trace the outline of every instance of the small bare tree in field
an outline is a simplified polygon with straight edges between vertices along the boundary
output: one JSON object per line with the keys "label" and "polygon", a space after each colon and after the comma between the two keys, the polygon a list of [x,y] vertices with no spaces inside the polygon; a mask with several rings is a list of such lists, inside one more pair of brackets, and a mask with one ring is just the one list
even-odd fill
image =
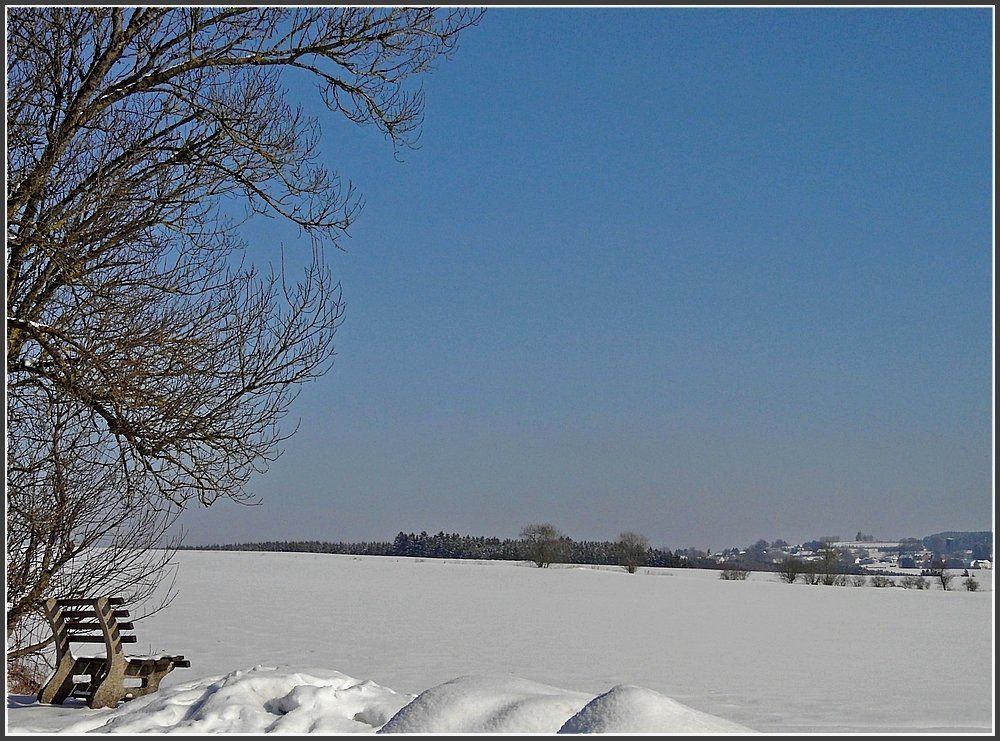
{"label": "small bare tree in field", "polygon": [[540,568],[547,568],[553,563],[563,562],[568,556],[568,541],[564,535],[552,525],[548,523],[541,524],[529,524],[522,529],[520,536],[524,544],[526,557]]}
{"label": "small bare tree in field", "polygon": [[629,574],[634,574],[646,561],[649,549],[649,541],[645,536],[631,531],[621,532],[617,545],[619,561]]}
{"label": "small bare tree in field", "polygon": [[722,569],[720,572],[720,579],[725,580],[747,580],[751,572],[747,569],[737,565]]}
{"label": "small bare tree in field", "polygon": [[948,591],[955,575],[946,568],[946,563],[944,559],[940,559],[932,566],[929,572],[931,576],[937,579],[943,591]]}
{"label": "small bare tree in field", "polygon": [[833,543],[823,543],[819,550],[819,563],[821,575],[821,582],[825,585],[842,585],[846,583],[846,577],[840,564],[840,552]]}

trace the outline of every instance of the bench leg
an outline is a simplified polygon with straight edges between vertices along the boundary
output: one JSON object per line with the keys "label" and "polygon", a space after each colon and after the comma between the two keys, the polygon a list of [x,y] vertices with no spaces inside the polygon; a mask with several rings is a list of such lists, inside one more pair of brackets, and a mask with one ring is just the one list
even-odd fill
{"label": "bench leg", "polygon": [[165,675],[170,671],[165,669],[165,671],[155,672],[143,678],[143,682],[140,686],[128,688],[128,691],[132,693],[135,698],[143,695],[149,694],[158,690],[160,682]]}
{"label": "bench leg", "polygon": [[[65,700],[76,692],[80,690],[86,693],[100,681],[105,671],[105,661],[101,658],[84,657],[75,659],[66,653],[59,661],[55,672],[38,693],[38,699],[39,703],[63,704]],[[76,676],[87,676],[87,680],[80,682],[75,681]],[[77,693],[77,697],[83,696]]]}
{"label": "bench leg", "polygon": [[115,655],[109,663],[106,673],[97,679],[87,700],[88,707],[95,708],[113,707],[125,697],[127,690],[124,686],[125,659],[120,655]]}
{"label": "bench leg", "polygon": [[72,691],[73,687],[73,672],[75,661],[71,656],[62,656],[58,662],[54,672],[39,692],[37,698],[39,703],[54,704],[62,704]]}
{"label": "bench leg", "polygon": [[171,671],[175,668],[174,662],[168,658],[162,658],[152,662],[147,660],[130,662],[125,672],[126,677],[140,677],[143,683],[137,687],[126,687],[126,691],[137,697],[157,691],[161,680]]}

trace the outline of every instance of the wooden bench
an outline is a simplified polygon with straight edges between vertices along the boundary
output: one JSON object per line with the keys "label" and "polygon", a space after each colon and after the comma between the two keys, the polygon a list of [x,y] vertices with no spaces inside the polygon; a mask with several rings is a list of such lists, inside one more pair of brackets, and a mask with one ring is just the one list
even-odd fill
{"label": "wooden bench", "polygon": [[[88,599],[48,599],[42,604],[55,638],[56,664],[54,672],[38,694],[38,702],[61,705],[68,697],[84,699],[89,708],[111,707],[122,701],[155,692],[164,676],[177,667],[189,667],[191,663],[182,656],[126,657],[121,644],[137,642],[128,611],[119,607],[125,601],[119,597],[101,597]],[[104,656],[74,656],[71,650],[72,643],[104,643]]]}

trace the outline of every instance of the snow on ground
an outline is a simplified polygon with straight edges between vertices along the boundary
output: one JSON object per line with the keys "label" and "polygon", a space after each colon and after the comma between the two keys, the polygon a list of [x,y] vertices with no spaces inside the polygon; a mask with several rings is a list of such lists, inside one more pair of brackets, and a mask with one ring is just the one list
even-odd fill
{"label": "snow on ground", "polygon": [[391,733],[637,733],[722,735],[864,733],[994,733],[993,572],[975,571],[981,590],[968,593],[956,578],[952,591],[783,584],[772,574],[753,573],[747,581],[723,581],[715,571],[645,568],[632,576],[617,568],[554,567],[542,570],[522,563],[274,553],[185,551],[179,554],[178,596],[168,609],[137,623],[136,653],[183,653],[193,664],[168,674],[158,692],[109,709],[91,710],[82,705],[42,706],[31,697],[8,696],[7,733],[21,735],[107,732],[132,734]]}

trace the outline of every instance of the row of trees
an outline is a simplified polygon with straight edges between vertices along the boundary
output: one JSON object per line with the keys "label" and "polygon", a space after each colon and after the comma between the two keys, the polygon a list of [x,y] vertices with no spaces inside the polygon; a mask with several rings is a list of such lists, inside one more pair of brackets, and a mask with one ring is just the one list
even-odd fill
{"label": "row of trees", "polygon": [[[881,573],[866,573],[844,564],[839,550],[831,543],[817,543],[818,558],[808,560],[793,556],[787,557],[773,565],[773,569],[764,569],[776,571],[779,581],[791,584],[801,581],[809,584],[865,586],[869,584],[876,587],[900,586],[909,589],[926,589],[932,581],[936,581],[944,591],[950,590],[956,575],[948,567],[946,559],[938,559],[932,566],[919,575],[913,574],[899,575],[898,581],[891,576]],[[739,562],[723,565],[719,577],[724,580],[746,580],[752,571]],[[979,583],[965,570],[963,584],[968,591],[977,591]]]}
{"label": "row of trees", "polygon": [[494,560],[529,561],[542,568],[558,563],[598,565],[620,565],[629,573],[635,573],[640,566],[675,567],[690,565],[668,550],[652,548],[645,536],[632,532],[623,532],[617,541],[574,541],[549,523],[525,525],[519,539],[473,536],[440,532],[436,534],[399,532],[393,541],[347,542],[303,541],[271,541],[226,545],[198,546],[204,550],[246,550],[323,553],[357,555]]}
{"label": "row of trees", "polygon": [[[807,584],[816,585],[852,586],[893,587],[922,590],[928,589],[933,580],[937,580],[943,591],[949,591],[955,575],[944,569],[929,570],[926,574],[905,574],[896,578],[882,574],[851,574],[840,572],[829,573],[824,571],[811,562],[803,563],[783,563],[778,570],[779,580],[788,583],[803,582]],[[720,570],[720,578],[724,580],[747,580],[752,572],[738,566],[730,566]],[[967,591],[977,591],[980,583],[966,571],[961,582]],[[788,559],[793,562],[798,559]]]}
{"label": "row of trees", "polygon": [[646,536],[630,531],[622,532],[616,542],[595,542],[585,541],[578,543],[563,534],[550,523],[528,524],[521,533],[525,557],[542,569],[554,563],[620,564],[632,575],[641,566],[679,566],[686,564],[668,550],[652,549]]}
{"label": "row of trees", "polygon": [[[786,558],[777,565],[777,571],[782,581],[793,583],[800,578],[810,583],[831,585],[845,583],[852,577],[859,583],[865,583],[866,575],[858,573],[850,574],[838,562],[834,548],[820,551],[821,557],[819,561],[804,561],[794,557]],[[905,587],[924,588],[928,578],[937,582],[944,591],[950,590],[956,574],[948,568],[946,560],[940,559],[919,575],[903,575],[900,584]],[[874,586],[888,586],[896,584],[891,577],[881,574],[873,574]],[[965,571],[965,586],[970,591],[975,591],[978,587],[976,580]],[[970,580],[975,585],[970,587]]]}

